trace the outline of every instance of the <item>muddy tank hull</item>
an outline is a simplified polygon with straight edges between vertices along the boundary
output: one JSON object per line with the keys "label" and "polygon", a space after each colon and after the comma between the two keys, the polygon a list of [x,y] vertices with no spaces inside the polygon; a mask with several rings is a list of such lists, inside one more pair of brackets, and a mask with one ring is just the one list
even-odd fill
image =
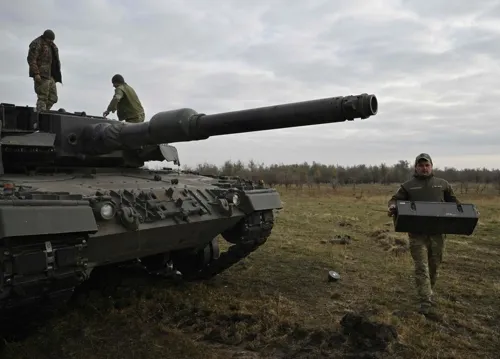
{"label": "muddy tank hull", "polygon": [[[7,309],[48,298],[71,294],[74,288],[89,278],[93,270],[98,267],[131,262],[141,259],[146,263],[160,254],[165,256],[186,279],[207,279],[223,271],[262,244],[270,234],[274,223],[273,210],[282,208],[278,193],[273,189],[251,186],[237,179],[227,180],[168,172],[154,172],[144,171],[131,178],[118,174],[99,174],[94,180],[73,175],[47,178],[33,178],[23,184],[32,187],[23,192],[22,187],[9,188],[13,191],[19,190],[25,199],[0,200],[0,221],[5,224],[0,231],[1,254],[0,283],[0,308]],[[230,249],[221,254],[214,240],[219,234],[235,247],[244,247],[245,251]],[[22,177],[4,178],[5,183],[23,185]],[[71,188],[69,192],[57,192],[60,187]],[[232,253],[238,253],[237,257],[229,258]]]}

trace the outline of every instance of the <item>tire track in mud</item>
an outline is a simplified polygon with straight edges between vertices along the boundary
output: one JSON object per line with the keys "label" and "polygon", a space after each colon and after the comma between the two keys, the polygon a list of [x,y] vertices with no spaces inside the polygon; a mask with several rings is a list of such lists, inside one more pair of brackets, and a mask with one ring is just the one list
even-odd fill
{"label": "tire track in mud", "polygon": [[[262,358],[327,358],[333,355],[341,355],[346,358],[353,357],[377,358],[382,355],[403,349],[398,343],[398,336],[394,326],[371,321],[363,315],[354,313],[347,313],[340,322],[330,328],[324,327],[308,327],[301,324],[299,317],[294,320],[286,319],[268,308],[259,308],[243,309],[236,303],[227,303],[214,306],[190,299],[190,290],[195,288],[196,284],[177,283],[166,291],[156,291],[158,283],[164,290],[166,284],[161,279],[159,284],[155,279],[139,276],[133,285],[113,285],[112,289],[89,290],[85,294],[83,302],[75,301],[76,307],[54,319],[51,324],[47,324],[44,330],[48,330],[52,327],[63,328],[58,335],[77,343],[87,329],[81,327],[89,323],[99,321],[116,331],[128,321],[135,327],[143,328],[153,335],[159,338],[173,332],[184,335],[196,342],[202,343],[225,353],[225,357],[245,359]],[[16,340],[23,340],[33,334],[27,332]],[[68,316],[77,316],[79,322],[71,322]],[[113,318],[121,318],[118,323],[113,323]],[[45,324],[37,323],[39,327]]]}

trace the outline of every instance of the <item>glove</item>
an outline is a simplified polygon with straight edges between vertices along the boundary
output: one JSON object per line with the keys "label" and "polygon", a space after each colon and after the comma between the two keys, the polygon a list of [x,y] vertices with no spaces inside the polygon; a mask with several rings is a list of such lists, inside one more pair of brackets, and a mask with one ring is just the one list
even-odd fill
{"label": "glove", "polygon": [[396,205],[390,205],[388,208],[388,216],[391,217],[395,215],[397,211]]}

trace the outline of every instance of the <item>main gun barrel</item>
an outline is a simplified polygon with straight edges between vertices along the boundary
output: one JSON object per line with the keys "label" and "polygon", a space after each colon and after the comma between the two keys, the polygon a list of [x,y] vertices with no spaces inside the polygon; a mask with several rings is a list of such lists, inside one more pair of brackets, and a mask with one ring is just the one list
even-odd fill
{"label": "main gun barrel", "polygon": [[[358,118],[365,119],[378,113],[378,100],[374,94],[362,94],[353,96],[343,96],[292,103],[207,115],[198,113],[192,109],[186,108],[161,112],[154,115],[149,121],[138,124],[128,124],[118,131],[114,131],[109,128],[110,124],[99,124],[91,131],[83,131],[87,134],[85,140],[88,151],[104,153],[121,148],[135,148],[147,145],[203,140],[213,136],[251,132],[349,121]],[[108,139],[106,133],[114,138]]]}

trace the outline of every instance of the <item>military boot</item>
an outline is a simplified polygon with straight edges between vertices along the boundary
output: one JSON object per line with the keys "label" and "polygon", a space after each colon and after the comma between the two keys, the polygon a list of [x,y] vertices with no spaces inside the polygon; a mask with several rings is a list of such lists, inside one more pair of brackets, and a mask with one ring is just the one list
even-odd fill
{"label": "military boot", "polygon": [[436,321],[440,321],[442,320],[442,316],[433,305],[433,303],[429,301],[425,301],[427,302],[421,302],[420,305],[418,312],[423,315],[428,319]]}
{"label": "military boot", "polygon": [[437,307],[439,304],[439,299],[440,297],[438,293],[432,288],[430,292],[430,299],[431,305]]}

